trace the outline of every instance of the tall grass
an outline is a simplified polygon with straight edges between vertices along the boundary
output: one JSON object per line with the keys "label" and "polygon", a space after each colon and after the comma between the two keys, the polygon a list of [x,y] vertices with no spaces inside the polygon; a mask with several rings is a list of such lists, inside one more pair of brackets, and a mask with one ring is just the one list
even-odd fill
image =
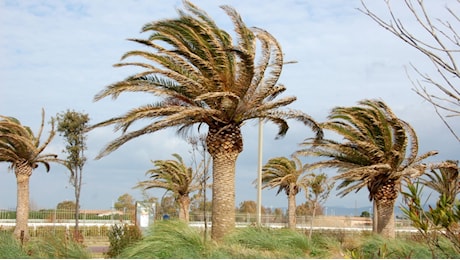
{"label": "tall grass", "polygon": [[312,243],[305,234],[298,232],[285,229],[273,229],[253,227],[238,229],[219,243],[212,242],[209,238],[205,241],[202,234],[198,229],[192,228],[182,222],[174,221],[159,221],[151,228],[146,236],[140,241],[126,248],[118,257],[123,258],[228,258],[234,258],[238,259],[245,258],[321,258],[337,257],[337,250],[332,247],[338,247],[339,243],[331,238],[328,240],[324,238],[318,238]]}
{"label": "tall grass", "polygon": [[390,258],[394,259],[407,258],[423,259],[442,258],[453,258],[458,259],[460,257],[453,248],[448,246],[448,242],[444,243],[441,240],[440,243],[445,245],[445,247],[439,248],[429,248],[425,243],[421,243],[414,239],[408,238],[387,239],[375,234],[370,234],[372,235],[361,236],[361,241],[357,246],[357,247],[348,251],[348,255],[350,258],[381,259],[386,259]]}
{"label": "tall grass", "polygon": [[159,221],[149,230],[147,235],[140,241],[126,248],[119,256],[121,258],[206,258],[208,251],[201,235],[197,230],[189,227],[186,223],[179,221]]}
{"label": "tall grass", "polygon": [[91,258],[91,255],[87,249],[82,245],[60,236],[56,236],[51,233],[42,238],[37,238],[33,239],[23,246],[16,240],[11,232],[2,231],[0,234],[0,259],[9,258],[29,258],[38,259],[43,258],[47,259],[66,258],[77,258],[84,259]]}
{"label": "tall grass", "polygon": [[11,232],[0,231],[0,259],[9,259],[22,258],[22,259],[31,257],[23,250],[23,249],[20,243],[13,236]]}
{"label": "tall grass", "polygon": [[209,258],[217,259],[268,258],[360,258],[372,259],[379,258],[426,258],[460,258],[453,249],[446,246],[442,248],[431,249],[424,243],[411,236],[394,239],[387,239],[369,232],[357,233],[347,233],[343,231],[316,231],[310,240],[305,233],[284,229],[275,229],[252,227],[237,229],[218,243],[212,242],[210,238],[204,240],[203,235],[198,229],[189,227],[184,222],[171,221],[159,221],[153,225],[146,236],[140,241],[126,248],[118,257],[125,258],[174,258],[178,259]]}

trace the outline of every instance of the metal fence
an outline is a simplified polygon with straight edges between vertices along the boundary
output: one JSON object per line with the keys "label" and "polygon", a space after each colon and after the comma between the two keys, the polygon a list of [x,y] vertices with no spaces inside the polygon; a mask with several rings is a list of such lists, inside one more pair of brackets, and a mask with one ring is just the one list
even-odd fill
{"label": "metal fence", "polygon": [[[108,210],[80,210],[79,219],[79,229],[83,236],[88,237],[106,237],[114,224],[126,224],[131,225],[135,224],[135,215],[134,210],[131,211],[127,210],[119,211],[110,209]],[[74,211],[70,210],[61,210],[53,209],[47,210],[31,211],[29,215],[29,232],[32,237],[37,236],[43,236],[50,232],[54,233],[72,233],[75,226],[75,218]],[[340,216],[329,216],[319,215],[312,219],[311,216],[297,216],[296,220],[298,229],[319,229],[342,230],[359,231],[372,230],[372,219],[364,217]],[[267,214],[262,214],[261,219],[261,225],[274,228],[282,228],[287,227],[287,216],[283,215]],[[0,210],[0,229],[12,229],[15,225],[16,212],[12,210]],[[257,214],[244,213],[246,214],[237,214],[235,219],[237,227],[251,226],[257,223]],[[190,213],[190,225],[197,227],[204,227],[205,222],[204,213]],[[396,230],[403,232],[411,232],[415,231],[409,220],[396,219]],[[211,227],[211,212],[206,213],[206,223]],[[163,218],[163,214],[157,214],[156,221],[161,221]],[[168,217],[173,219],[178,217],[174,214]]]}

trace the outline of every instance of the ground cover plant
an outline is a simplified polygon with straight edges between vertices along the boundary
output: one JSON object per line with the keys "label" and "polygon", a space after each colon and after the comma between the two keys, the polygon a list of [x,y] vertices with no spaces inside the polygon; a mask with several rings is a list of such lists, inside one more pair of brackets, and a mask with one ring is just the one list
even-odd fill
{"label": "ground cover plant", "polygon": [[310,240],[306,231],[295,231],[287,229],[272,229],[260,227],[250,227],[237,229],[218,243],[214,242],[209,238],[205,240],[202,232],[198,229],[190,227],[181,222],[168,220],[156,222],[143,239],[125,248],[118,257],[123,258],[228,258],[236,259],[247,258],[426,258],[460,258],[455,252],[447,247],[442,250],[431,251],[422,240],[417,239],[416,235],[399,236],[395,239],[389,239],[369,232],[357,233],[348,233],[344,231],[316,231]]}
{"label": "ground cover plant", "polygon": [[85,246],[72,240],[67,237],[54,234],[51,232],[47,233],[45,236],[37,238],[32,238],[28,243],[23,245],[16,239],[14,237],[11,231],[2,231],[0,234],[0,259],[9,258],[15,258],[50,259],[67,259],[65,258],[86,259],[91,258],[91,255]]}

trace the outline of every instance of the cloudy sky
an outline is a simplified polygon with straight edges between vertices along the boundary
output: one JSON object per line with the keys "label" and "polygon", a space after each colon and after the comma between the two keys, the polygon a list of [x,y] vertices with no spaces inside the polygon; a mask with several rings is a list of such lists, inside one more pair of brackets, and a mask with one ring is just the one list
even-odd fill
{"label": "cloudy sky", "polygon": [[[438,119],[431,106],[416,95],[404,69],[412,62],[424,72],[434,74],[433,69],[424,57],[394,37],[356,9],[360,6],[360,0],[339,0],[317,1],[312,0],[236,1],[195,0],[195,4],[208,12],[222,28],[232,31],[232,24],[219,5],[226,4],[233,6],[240,14],[247,25],[263,28],[275,36],[282,46],[286,61],[298,61],[285,66],[280,82],[287,87],[286,95],[295,95],[299,99],[290,107],[303,110],[318,121],[323,121],[334,106],[353,106],[361,99],[379,98],[386,102],[400,118],[409,122],[417,130],[421,153],[431,150],[438,150],[440,154],[431,160],[458,159],[459,144]],[[0,0],[0,114],[15,117],[36,131],[40,127],[41,107],[46,110],[46,122],[53,116],[68,109],[89,113],[92,124],[119,115],[134,107],[151,102],[151,97],[140,94],[121,95],[117,100],[105,99],[93,103],[93,97],[106,86],[133,74],[133,69],[112,67],[124,53],[140,47],[134,43],[128,42],[126,38],[146,38],[148,34],[140,34],[142,25],[154,20],[177,17],[176,8],[182,8],[182,1],[135,0],[131,1],[104,1],[100,0],[74,1],[26,1]],[[190,146],[182,139],[176,136],[174,129],[161,131],[132,141],[100,160],[93,160],[104,145],[118,136],[111,127],[96,129],[88,135],[88,161],[84,170],[84,185],[82,190],[81,207],[85,209],[110,208],[121,194],[130,193],[137,199],[142,199],[140,191],[131,189],[137,182],[145,179],[145,172],[152,167],[150,160],[170,159],[172,153],[179,153],[190,163]],[[63,167],[54,165],[47,174],[42,166],[35,170],[30,181],[31,201],[35,208],[54,208],[61,200],[74,200],[73,189],[68,183],[68,175]],[[253,182],[257,175],[257,122],[249,122],[243,127],[244,149],[238,160],[236,178],[236,202],[255,200],[257,195]],[[293,122],[286,138],[275,140],[276,128],[272,125],[264,126],[264,163],[274,156],[288,156],[299,148],[298,144],[304,139],[312,136],[312,132],[301,124]],[[16,187],[15,176],[6,163],[0,163],[0,208],[14,208],[16,204]],[[333,192],[325,206],[338,206],[361,207],[370,205],[366,191],[340,198]],[[284,194],[276,196],[276,190],[263,190],[263,205],[267,207],[286,207],[287,200]],[[427,1],[432,13],[438,17],[444,14],[444,5],[455,1]],[[62,154],[63,140],[57,136],[46,151]],[[161,197],[164,191],[150,191],[151,196]],[[370,6],[383,13],[381,3]],[[298,198],[299,203],[304,202],[303,193]],[[458,120],[454,127],[459,128]]]}

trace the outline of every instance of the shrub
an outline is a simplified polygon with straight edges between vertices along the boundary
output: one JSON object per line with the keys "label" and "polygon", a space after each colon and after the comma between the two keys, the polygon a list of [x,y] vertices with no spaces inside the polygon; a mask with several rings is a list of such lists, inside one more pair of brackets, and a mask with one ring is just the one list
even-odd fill
{"label": "shrub", "polygon": [[142,239],[142,234],[138,227],[133,225],[122,224],[124,225],[113,225],[111,230],[108,234],[110,245],[107,254],[108,257],[113,258],[117,257],[125,248],[134,243]]}

